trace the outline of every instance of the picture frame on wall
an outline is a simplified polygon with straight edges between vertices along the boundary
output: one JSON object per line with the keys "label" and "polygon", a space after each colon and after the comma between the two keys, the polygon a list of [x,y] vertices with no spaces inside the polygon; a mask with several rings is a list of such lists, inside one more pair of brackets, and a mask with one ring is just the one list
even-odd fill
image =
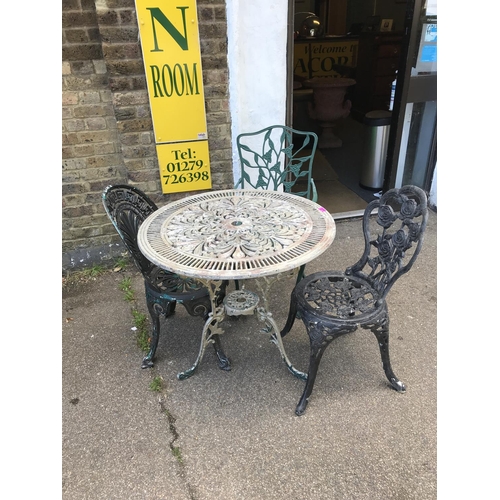
{"label": "picture frame on wall", "polygon": [[393,19],[382,19],[380,25],[380,31],[383,32],[387,32],[392,30]]}

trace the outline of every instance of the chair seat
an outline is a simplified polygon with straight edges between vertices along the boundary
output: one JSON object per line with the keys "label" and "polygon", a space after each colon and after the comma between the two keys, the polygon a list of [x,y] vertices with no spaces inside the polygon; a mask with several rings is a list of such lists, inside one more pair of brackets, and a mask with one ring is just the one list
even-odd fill
{"label": "chair seat", "polygon": [[297,286],[295,291],[299,310],[319,317],[323,320],[338,321],[344,323],[363,323],[368,321],[375,315],[379,313],[384,306],[385,302],[379,300],[379,293],[365,280],[361,278],[347,275],[343,272],[327,271],[312,274],[302,280]]}

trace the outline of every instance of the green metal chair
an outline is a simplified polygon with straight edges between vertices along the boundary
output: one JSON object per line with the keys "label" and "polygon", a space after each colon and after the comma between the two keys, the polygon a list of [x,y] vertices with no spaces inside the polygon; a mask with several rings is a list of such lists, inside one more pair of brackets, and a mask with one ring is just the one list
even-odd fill
{"label": "green metal chair", "polygon": [[282,189],[286,192],[305,197],[315,202],[317,201],[317,191],[312,175],[313,162],[318,142],[318,138],[315,133],[295,130],[286,126],[274,125],[252,133],[243,133],[237,136],[236,142],[241,166],[241,176],[234,188],[246,189],[250,188],[277,191]]}
{"label": "green metal chair", "polygon": [[[234,188],[247,189],[251,188],[275,191],[281,190],[299,196],[305,197],[315,202],[317,201],[317,191],[312,175],[313,162],[318,142],[318,136],[313,132],[299,131],[286,126],[274,125],[252,133],[243,133],[237,136],[236,142],[241,166],[241,176]],[[304,277],[305,264],[300,268],[297,278],[297,283]],[[238,280],[235,287],[239,288]]]}

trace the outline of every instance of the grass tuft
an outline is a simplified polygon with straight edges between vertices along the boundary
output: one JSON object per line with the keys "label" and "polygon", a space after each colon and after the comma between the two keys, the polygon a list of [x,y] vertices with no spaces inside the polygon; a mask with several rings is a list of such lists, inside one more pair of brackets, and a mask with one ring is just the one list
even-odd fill
{"label": "grass tuft", "polygon": [[162,390],[163,386],[163,380],[160,376],[156,376],[151,382],[149,386],[150,390],[157,392],[159,392]]}

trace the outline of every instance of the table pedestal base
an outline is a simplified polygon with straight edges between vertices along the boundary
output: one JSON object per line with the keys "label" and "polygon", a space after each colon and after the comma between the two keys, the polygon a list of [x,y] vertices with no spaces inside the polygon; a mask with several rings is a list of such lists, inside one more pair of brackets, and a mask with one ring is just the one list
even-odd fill
{"label": "table pedestal base", "polygon": [[[180,381],[186,379],[193,375],[202,360],[207,345],[212,343],[218,341],[218,335],[224,333],[220,325],[226,315],[238,316],[238,309],[235,305],[235,301],[231,297],[225,302],[229,303],[229,311],[223,306],[216,306],[217,295],[220,290],[222,282],[221,280],[217,281],[199,279],[209,290],[212,303],[212,310],[203,328],[200,349],[195,363],[188,369],[177,374],[177,377]],[[283,275],[279,275],[271,278],[265,278],[255,279],[265,306],[257,306],[257,302],[250,310],[244,309],[240,314],[250,314],[255,313],[260,321],[264,322],[265,326],[263,331],[267,333],[273,332],[269,340],[276,345],[280,351],[281,357],[290,372],[296,377],[302,380],[307,380],[307,374],[296,369],[290,361],[285,351],[279,329],[271,313],[268,309],[268,303],[267,298],[271,287],[275,282],[283,277]],[[230,371],[230,361],[226,358],[222,360],[219,355],[219,365],[222,370]],[[239,290],[233,294],[243,295],[244,291]],[[283,274],[286,276],[294,275],[295,271]],[[253,294],[253,292],[248,292],[248,294]]]}

